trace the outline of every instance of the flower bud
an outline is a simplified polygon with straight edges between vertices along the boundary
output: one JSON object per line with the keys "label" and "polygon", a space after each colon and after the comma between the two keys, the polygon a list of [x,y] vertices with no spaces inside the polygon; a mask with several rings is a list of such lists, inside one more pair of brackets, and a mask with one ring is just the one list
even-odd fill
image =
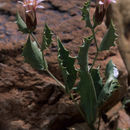
{"label": "flower bud", "polygon": [[33,32],[36,28],[37,24],[36,11],[34,10],[27,12],[25,14],[27,29],[28,27],[29,32]]}
{"label": "flower bud", "polygon": [[96,25],[100,25],[103,21],[106,11],[106,9],[104,7],[102,11],[99,10],[101,9],[97,6],[95,11],[94,18],[94,24]]}
{"label": "flower bud", "polygon": [[107,9],[111,2],[112,3],[116,3],[116,0],[97,0],[99,1],[99,5],[104,5],[104,8]]}
{"label": "flower bud", "polygon": [[100,25],[103,21],[103,19],[106,13],[107,9],[111,2],[116,3],[116,0],[98,0],[97,3],[97,4],[94,16],[94,24],[96,25]]}
{"label": "flower bud", "polygon": [[38,4],[40,3],[45,0],[24,0],[24,2],[18,1],[18,2],[22,4],[25,10],[25,20],[27,27],[29,31],[29,32],[33,32],[36,28],[37,24],[36,12],[36,8],[45,8],[42,6]]}

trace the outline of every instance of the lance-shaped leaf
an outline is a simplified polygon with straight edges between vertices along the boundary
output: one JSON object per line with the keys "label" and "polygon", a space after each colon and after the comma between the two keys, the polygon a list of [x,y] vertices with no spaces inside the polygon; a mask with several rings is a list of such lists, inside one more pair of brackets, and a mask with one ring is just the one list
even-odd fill
{"label": "lance-shaped leaf", "polygon": [[78,91],[80,95],[81,99],[80,100],[80,104],[82,109],[85,114],[85,116],[88,122],[88,124],[90,124],[94,123],[96,119],[97,105],[97,100],[96,93],[93,80],[91,74],[90,72],[89,74],[88,67],[88,51],[91,41],[92,43],[93,37],[88,37],[90,38],[85,39],[83,44],[80,48],[80,51],[78,56],[78,60],[80,67],[80,81],[78,85]]}
{"label": "lance-shaped leaf", "polygon": [[96,92],[97,97],[98,97],[103,87],[102,78],[100,77],[99,68],[97,69],[93,69],[91,70],[91,74],[93,79]]}
{"label": "lance-shaped leaf", "polygon": [[51,43],[52,41],[52,35],[53,35],[51,30],[49,28],[47,24],[45,24],[44,28],[43,37],[41,50],[43,50],[47,48],[47,46],[48,48]]}
{"label": "lance-shaped leaf", "polygon": [[85,3],[84,4],[84,5],[82,9],[81,8],[82,14],[82,15],[83,18],[81,19],[85,20],[86,24],[86,27],[88,27],[92,28],[92,26],[89,13],[90,5],[90,1]]}
{"label": "lance-shaped leaf", "polygon": [[98,99],[98,105],[100,106],[101,105],[109,99],[113,92],[117,90],[120,86],[118,81],[117,78],[119,74],[118,70],[114,64],[113,64],[112,60],[110,60],[106,67],[106,79],[107,79],[105,84],[100,93]]}
{"label": "lance-shaped leaf", "polygon": [[84,39],[84,42],[82,46],[80,47],[80,51],[77,58],[78,58],[78,62],[80,66],[80,69],[84,71],[88,71],[88,50],[93,39],[93,36],[91,36],[89,37]]}
{"label": "lance-shaped leaf", "polygon": [[78,85],[78,90],[81,97],[80,102],[81,100],[80,104],[82,109],[85,114],[85,116],[87,120],[88,124],[91,124],[95,122],[96,118],[97,114],[96,116],[97,110],[97,99],[94,85],[93,80],[91,76],[88,72],[82,71],[80,73],[80,81]]}
{"label": "lance-shaped leaf", "polygon": [[20,17],[19,13],[17,13],[16,18],[16,22],[18,26],[19,30],[20,31],[24,33],[28,33],[28,30],[26,25],[22,18]]}
{"label": "lance-shaped leaf", "polygon": [[38,70],[42,70],[46,69],[47,66],[46,61],[45,61],[42,53],[38,47],[35,41],[33,43],[31,40],[29,35],[26,45],[25,43],[25,46],[23,50],[23,55],[25,59],[25,62],[29,63],[32,67]]}
{"label": "lance-shaped leaf", "polygon": [[71,90],[74,85],[76,78],[76,73],[77,73],[74,66],[75,60],[77,58],[74,58],[69,55],[69,51],[65,49],[63,45],[59,39],[58,40],[58,57],[59,63],[61,67],[64,80],[66,88],[66,90],[68,93],[70,89]]}
{"label": "lance-shaped leaf", "polygon": [[115,34],[115,29],[113,24],[111,20],[111,22],[109,28],[106,34],[105,34],[103,39],[99,48],[100,51],[109,50],[110,47],[115,46],[114,44],[115,40],[117,37],[116,32]]}

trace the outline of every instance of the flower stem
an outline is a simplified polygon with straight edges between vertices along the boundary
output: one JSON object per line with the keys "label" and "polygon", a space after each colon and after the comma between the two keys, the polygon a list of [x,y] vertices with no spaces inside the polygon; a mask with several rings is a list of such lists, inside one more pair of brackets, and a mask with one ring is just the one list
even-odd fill
{"label": "flower stem", "polygon": [[70,96],[72,100],[75,104],[81,115],[83,119],[87,122],[84,114],[81,109],[79,105],[74,99],[73,95],[72,95],[70,91]]}
{"label": "flower stem", "polygon": [[90,126],[89,124],[89,128],[92,130],[96,130],[95,126],[92,124]]}
{"label": "flower stem", "polygon": [[46,71],[56,82],[60,85],[62,90],[63,90],[64,93],[65,91],[65,86],[52,74],[47,68]]}
{"label": "flower stem", "polygon": [[35,40],[38,45],[40,49],[41,47],[41,46],[38,41],[34,34],[32,33],[30,33],[32,37],[34,40],[34,42]]}
{"label": "flower stem", "polygon": [[[65,87],[53,74],[49,71],[47,67],[46,66],[45,71],[58,83],[63,91],[64,93],[65,91]],[[41,47],[41,46],[38,41],[34,34],[32,33],[30,33],[32,37],[34,40],[34,42],[35,40],[38,45],[40,49]],[[44,58],[44,54],[43,57],[44,61],[45,59]],[[42,52],[42,54],[43,54],[43,53]]]}
{"label": "flower stem", "polygon": [[94,59],[92,65],[90,69],[90,73],[93,68],[93,66],[94,66],[98,56],[99,50],[97,43],[97,42],[95,34],[94,28],[92,28],[92,32],[94,37],[94,41],[96,45],[96,49],[97,51]]}
{"label": "flower stem", "polygon": [[101,115],[99,115],[98,127],[97,130],[100,130],[100,126],[101,120]]}

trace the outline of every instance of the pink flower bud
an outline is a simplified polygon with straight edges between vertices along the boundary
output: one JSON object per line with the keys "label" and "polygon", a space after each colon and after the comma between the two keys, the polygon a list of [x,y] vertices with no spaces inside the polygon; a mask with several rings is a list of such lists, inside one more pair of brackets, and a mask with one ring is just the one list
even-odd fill
{"label": "pink flower bud", "polygon": [[95,23],[94,24],[96,25],[100,25],[102,22],[104,18],[106,11],[103,7],[101,12],[99,7],[96,7],[95,13],[94,16]]}
{"label": "pink flower bud", "polygon": [[111,2],[116,3],[116,0],[97,0],[96,10],[95,11],[94,18],[97,25],[101,24],[105,15],[107,9]]}
{"label": "pink flower bud", "polygon": [[100,6],[102,6],[103,5],[105,9],[107,9],[111,2],[112,3],[116,3],[116,0],[98,0],[99,7]]}
{"label": "pink flower bud", "polygon": [[38,5],[43,1],[45,0],[24,0],[23,2],[19,1],[18,2],[23,5],[23,6],[25,10],[25,12],[26,24],[30,32],[33,32],[36,28],[37,24],[36,13],[36,9],[39,8],[45,8],[43,7],[44,6]]}

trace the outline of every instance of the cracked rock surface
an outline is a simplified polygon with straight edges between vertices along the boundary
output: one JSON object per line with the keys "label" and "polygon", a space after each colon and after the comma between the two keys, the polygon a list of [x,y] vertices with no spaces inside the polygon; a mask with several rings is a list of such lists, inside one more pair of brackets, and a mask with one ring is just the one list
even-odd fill
{"label": "cracked rock surface", "polygon": [[[2,117],[0,120],[0,130],[67,130],[67,126],[68,127],[75,123],[83,121],[76,107],[69,98],[69,97],[63,94],[59,87],[53,79],[49,77],[48,73],[37,71],[31,68],[31,66],[25,63],[24,64],[24,59],[21,54],[22,54],[22,49],[27,38],[27,36],[17,31],[17,26],[15,22],[15,17],[17,9],[17,0],[0,0],[0,117]],[[40,43],[44,24],[47,23],[50,28],[52,29],[54,34],[52,46],[47,50],[46,49],[45,55],[48,62],[50,71],[60,80],[62,81],[60,70],[57,61],[57,48],[56,37],[58,36],[61,40],[65,46],[71,53],[72,56],[77,56],[79,49],[79,47],[82,43],[83,38],[89,36],[92,32],[87,28],[85,28],[85,24],[82,20],[81,13],[80,9],[85,1],[85,0],[78,1],[74,0],[46,0],[43,4],[46,9],[37,11],[38,25],[35,33],[37,38]],[[125,89],[123,89],[127,87],[127,72],[123,62],[120,55],[117,47],[113,47],[110,51],[106,51],[99,54],[98,61],[96,62],[96,66],[102,66],[101,71],[101,75],[105,74],[104,73],[105,66],[110,59],[116,64],[120,72],[120,80],[122,88],[116,96],[117,101],[121,99]],[[100,42],[107,29],[106,28],[104,23],[98,28],[97,37],[98,42]],[[95,54],[95,47],[94,43],[93,43],[89,52],[89,63],[91,64]],[[94,11],[94,7],[93,6],[90,11],[92,15]],[[111,107],[111,99],[107,106]]]}

